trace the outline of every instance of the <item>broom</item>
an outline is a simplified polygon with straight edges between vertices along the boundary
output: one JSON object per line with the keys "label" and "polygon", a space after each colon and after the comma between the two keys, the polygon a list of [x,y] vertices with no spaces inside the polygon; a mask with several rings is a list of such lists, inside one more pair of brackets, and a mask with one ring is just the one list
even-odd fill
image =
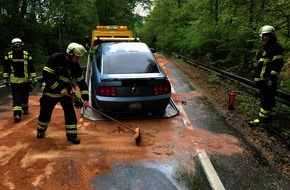
{"label": "broom", "polygon": [[[134,130],[129,127],[126,125],[120,122],[115,119],[104,113],[99,110],[96,109],[91,106],[88,106],[89,108],[98,113],[113,121],[117,123],[123,127],[127,129],[131,132],[134,133],[134,138],[136,143],[139,143],[141,139],[141,137],[140,128],[138,127]],[[79,103],[83,104],[83,100],[75,97],[74,95],[68,93],[67,95],[76,101],[80,102]]]}

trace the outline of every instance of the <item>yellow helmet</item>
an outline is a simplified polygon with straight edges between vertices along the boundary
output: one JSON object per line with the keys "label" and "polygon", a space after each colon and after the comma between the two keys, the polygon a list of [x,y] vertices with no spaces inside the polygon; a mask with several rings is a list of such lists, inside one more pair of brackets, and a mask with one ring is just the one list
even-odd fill
{"label": "yellow helmet", "polygon": [[261,38],[263,34],[271,34],[275,36],[276,33],[274,27],[269,25],[264,25],[266,26],[261,27],[259,31],[260,35]]}
{"label": "yellow helmet", "polygon": [[74,43],[70,43],[67,48],[66,51],[67,54],[70,55],[74,55],[80,57],[84,55],[87,51],[83,46],[77,43],[73,42]]}

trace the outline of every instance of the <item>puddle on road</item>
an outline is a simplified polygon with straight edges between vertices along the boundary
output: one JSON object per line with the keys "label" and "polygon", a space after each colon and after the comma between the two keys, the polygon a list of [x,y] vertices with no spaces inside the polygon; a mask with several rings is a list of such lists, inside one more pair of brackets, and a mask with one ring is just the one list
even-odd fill
{"label": "puddle on road", "polygon": [[[95,177],[92,182],[92,188],[95,189],[146,189],[167,190],[190,189],[210,189],[210,185],[209,185],[205,175],[203,172],[196,172],[194,168],[185,168],[179,164],[176,159],[171,159],[162,162],[148,163],[115,163],[109,172]],[[198,170],[202,171],[201,166],[197,166]]]}

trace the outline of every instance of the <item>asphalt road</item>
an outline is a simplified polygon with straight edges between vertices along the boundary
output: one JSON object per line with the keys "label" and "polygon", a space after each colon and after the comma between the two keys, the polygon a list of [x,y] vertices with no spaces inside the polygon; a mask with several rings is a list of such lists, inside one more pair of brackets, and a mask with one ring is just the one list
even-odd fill
{"label": "asphalt road", "polygon": [[[289,189],[290,181],[278,173],[276,169],[269,165],[259,156],[260,154],[249,144],[245,140],[242,134],[241,134],[228,124],[222,112],[210,103],[206,97],[187,81],[187,79],[176,69],[172,63],[168,63],[164,66],[169,76],[174,89],[173,98],[180,112],[175,118],[163,118],[173,123],[176,123],[176,127],[173,132],[174,136],[170,138],[169,142],[161,147],[156,146],[148,150],[159,155],[159,159],[127,162],[117,160],[110,166],[110,170],[96,174],[91,181],[91,189],[154,189],[159,190],[178,189],[256,189]],[[10,93],[8,89],[1,87],[0,112],[4,112],[1,107],[11,101]],[[157,151],[156,147],[161,149],[169,154],[164,155]],[[137,119],[140,126],[149,118],[145,119]],[[4,157],[0,152],[0,160]],[[160,123],[156,123],[157,128]],[[1,136],[0,140],[6,136]]]}
{"label": "asphalt road", "polygon": [[[186,118],[180,117],[179,120],[184,124],[183,128],[188,127],[194,130],[205,130],[209,135],[218,136],[211,141],[205,138],[204,141],[208,141],[209,145],[217,143],[221,145],[212,145],[211,149],[205,146],[206,158],[202,158],[203,154],[194,154],[182,151],[174,141],[169,148],[174,154],[174,158],[158,163],[141,163],[125,164],[121,163],[114,165],[112,172],[96,177],[93,182],[95,188],[106,189],[259,189],[263,190],[268,189],[289,189],[290,181],[280,174],[276,169],[271,166],[261,157],[259,152],[252,146],[248,144],[242,134],[241,134],[228,124],[222,112],[211,104],[206,97],[201,94],[195,88],[174,66],[171,62],[166,67],[169,72],[175,94],[185,94],[185,98],[176,100],[182,115],[186,115]],[[195,147],[193,142],[187,146],[194,150],[204,150],[200,147]],[[182,128],[178,133],[177,138],[183,139]],[[225,143],[231,141],[228,146]],[[225,150],[219,150],[222,146]]]}
{"label": "asphalt road", "polygon": [[[207,100],[203,95],[191,101],[187,100],[187,104],[182,106],[188,117],[193,128],[203,129],[213,134],[220,135],[222,139],[224,136],[233,137],[236,144],[242,149],[241,153],[230,154],[232,147],[228,147],[228,154],[225,151],[224,154],[216,154],[209,151],[209,158],[217,174],[225,189],[289,189],[290,181],[280,174],[275,168],[270,165],[260,155],[262,154],[246,141],[244,135],[240,133],[227,123],[226,119],[221,111]],[[174,85],[175,91],[178,93],[189,93],[193,90],[196,90],[179,71],[178,72],[172,63],[167,67],[171,72],[171,78],[173,78],[178,85]]]}

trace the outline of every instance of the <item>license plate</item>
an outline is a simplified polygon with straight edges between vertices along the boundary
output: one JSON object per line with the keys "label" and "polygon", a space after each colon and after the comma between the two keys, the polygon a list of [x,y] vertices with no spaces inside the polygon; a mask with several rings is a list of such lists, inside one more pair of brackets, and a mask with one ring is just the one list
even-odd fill
{"label": "license plate", "polygon": [[131,103],[129,106],[130,109],[134,109],[141,108],[142,107],[141,103]]}

